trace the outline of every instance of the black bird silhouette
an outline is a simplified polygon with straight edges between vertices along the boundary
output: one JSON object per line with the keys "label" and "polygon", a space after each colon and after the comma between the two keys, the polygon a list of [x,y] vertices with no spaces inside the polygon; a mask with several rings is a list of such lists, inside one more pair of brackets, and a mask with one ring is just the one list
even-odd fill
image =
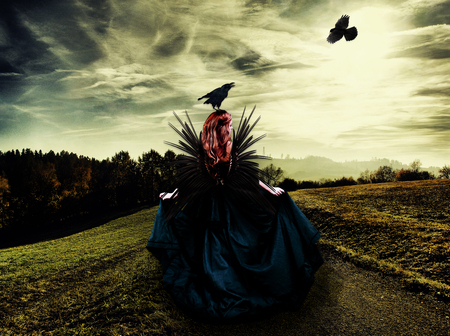
{"label": "black bird silhouette", "polygon": [[206,104],[211,104],[215,110],[217,105],[217,109],[220,109],[221,104],[224,99],[228,96],[228,92],[233,86],[234,88],[234,82],[226,84],[225,84],[218,88],[199,98],[197,99],[200,100],[204,98],[209,98],[203,103]]}
{"label": "black bird silhouette", "polygon": [[336,22],[335,27],[336,28],[331,29],[330,32],[329,36],[327,37],[327,41],[332,44],[338,41],[344,36],[347,41],[349,41],[353,40],[357,37],[358,33],[356,27],[347,28],[349,24],[349,16],[347,15],[342,15],[340,19]]}

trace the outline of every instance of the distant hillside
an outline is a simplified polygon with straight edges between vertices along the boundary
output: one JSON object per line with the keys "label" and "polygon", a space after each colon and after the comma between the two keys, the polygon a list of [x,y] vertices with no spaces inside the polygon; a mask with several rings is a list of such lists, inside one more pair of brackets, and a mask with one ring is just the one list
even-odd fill
{"label": "distant hillside", "polygon": [[[356,161],[336,162],[328,158],[315,156],[308,156],[302,159],[284,159],[258,160],[261,169],[273,163],[275,167],[280,167],[285,171],[284,178],[288,177],[298,181],[307,180],[319,181],[321,178],[332,179],[352,176],[355,180],[359,177],[361,173],[367,169],[371,171],[377,170],[381,166],[390,166],[394,169],[407,169],[409,166],[398,161],[385,159],[373,159],[369,161]],[[427,168],[421,168],[437,175],[440,167],[431,167]]]}

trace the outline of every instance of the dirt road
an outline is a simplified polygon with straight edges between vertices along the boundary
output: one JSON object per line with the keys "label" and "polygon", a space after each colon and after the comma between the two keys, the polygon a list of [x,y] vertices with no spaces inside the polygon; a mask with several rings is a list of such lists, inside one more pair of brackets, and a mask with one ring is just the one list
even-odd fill
{"label": "dirt road", "polygon": [[394,278],[384,277],[374,272],[365,270],[345,261],[330,249],[321,248],[325,262],[316,275],[316,281],[301,310],[277,315],[267,320],[232,326],[226,326],[206,325],[193,322],[188,329],[202,335],[422,335],[450,335],[450,303],[438,301],[432,297],[424,294],[407,292]]}

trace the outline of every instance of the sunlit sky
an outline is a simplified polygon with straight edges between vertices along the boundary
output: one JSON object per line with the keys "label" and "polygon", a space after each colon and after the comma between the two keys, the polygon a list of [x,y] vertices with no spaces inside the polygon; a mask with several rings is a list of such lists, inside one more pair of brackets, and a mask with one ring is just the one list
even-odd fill
{"label": "sunlit sky", "polygon": [[[376,1],[355,0],[255,1],[219,0],[215,1],[83,0],[14,0],[3,6],[0,15],[0,151],[28,148],[45,152],[63,150],[99,159],[110,157],[122,150],[128,151],[134,159],[153,148],[163,154],[169,147],[163,141],[177,141],[177,136],[168,126],[168,122],[177,124],[172,112],[191,114],[197,131],[213,108],[196,99],[225,83],[236,82],[221,107],[233,115],[236,126],[245,106],[249,111],[256,105],[255,116],[262,116],[253,134],[267,134],[266,138],[255,146],[259,153],[278,157],[282,155],[300,158],[311,155],[328,157],[336,161],[387,158],[407,163],[419,158],[424,167],[450,165],[450,1]],[[359,34],[353,42],[342,40],[332,45],[326,41],[329,31],[343,14],[350,15],[350,26],[356,26]]]}

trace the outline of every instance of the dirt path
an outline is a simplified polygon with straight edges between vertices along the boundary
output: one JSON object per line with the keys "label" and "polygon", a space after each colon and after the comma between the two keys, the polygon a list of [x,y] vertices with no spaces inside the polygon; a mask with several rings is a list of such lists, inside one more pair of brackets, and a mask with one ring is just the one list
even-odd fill
{"label": "dirt path", "polygon": [[195,323],[188,328],[202,335],[422,335],[450,335],[450,303],[438,301],[430,296],[406,291],[394,278],[384,277],[374,272],[365,270],[343,260],[334,252],[328,249],[321,249],[325,262],[316,275],[316,281],[302,309],[296,312],[289,312],[277,315],[267,320],[233,326],[225,326],[203,325]]}

